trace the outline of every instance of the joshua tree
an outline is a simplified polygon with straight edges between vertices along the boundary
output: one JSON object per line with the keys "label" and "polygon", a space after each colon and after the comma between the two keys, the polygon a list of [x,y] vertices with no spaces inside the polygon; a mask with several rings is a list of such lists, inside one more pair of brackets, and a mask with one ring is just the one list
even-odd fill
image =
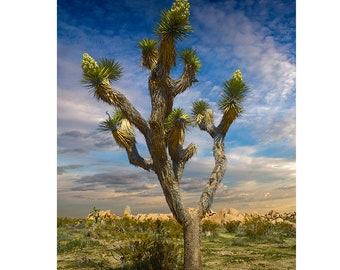
{"label": "joshua tree", "polygon": [[100,209],[95,207],[93,207],[90,212],[89,215],[90,216],[94,217],[95,221],[96,224],[98,222]]}
{"label": "joshua tree", "polygon": [[[167,203],[175,218],[183,228],[184,236],[184,267],[188,270],[201,269],[201,254],[200,250],[201,238],[201,220],[210,209],[213,202],[214,195],[225,173],[227,160],[225,155],[224,140],[230,126],[233,122],[243,111],[241,104],[248,90],[247,86],[243,81],[240,70],[236,70],[230,79],[225,82],[219,105],[219,109],[223,112],[223,117],[217,127],[214,123],[213,111],[207,102],[200,100],[193,102],[191,117],[181,108],[173,108],[174,99],[198,81],[195,76],[201,65],[195,49],[187,49],[178,53],[175,45],[193,31],[188,19],[190,6],[187,0],[177,0],[169,10],[165,10],[161,13],[160,21],[154,30],[159,39],[145,39],[139,42],[142,59],[141,65],[149,71],[148,85],[151,102],[151,111],[149,119],[144,119],[140,113],[126,97],[112,86],[111,82],[118,80],[122,74],[122,69],[119,63],[112,59],[103,58],[97,62],[85,52],[82,61],[83,77],[81,81],[92,90],[95,98],[111,105],[115,108],[112,116],[107,112],[108,118],[99,125],[100,130],[112,132],[113,137],[119,146],[125,149],[130,163],[145,170],[154,172],[157,176],[163,191]],[[192,143],[185,147],[184,143],[186,130],[191,125],[197,125],[199,129],[208,133],[211,138],[213,155],[215,159],[215,165],[198,201],[197,207],[193,209],[184,206],[180,191],[181,178],[185,165],[197,151],[197,145]],[[145,142],[150,154],[148,158],[140,156],[137,148],[134,129],[138,129],[145,138]],[[177,79],[173,79],[170,75],[170,71],[176,64],[177,53],[183,64],[184,68],[181,76]]]}

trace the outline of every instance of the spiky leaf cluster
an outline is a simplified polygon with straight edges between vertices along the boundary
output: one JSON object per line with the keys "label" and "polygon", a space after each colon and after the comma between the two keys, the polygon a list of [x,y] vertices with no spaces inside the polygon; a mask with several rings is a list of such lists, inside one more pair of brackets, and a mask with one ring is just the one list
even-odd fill
{"label": "spiky leaf cluster", "polygon": [[158,41],[153,39],[149,39],[147,38],[143,40],[139,42],[138,41],[138,46],[142,51],[143,53],[147,53],[147,54],[152,52],[157,49]]}
{"label": "spiky leaf cluster", "polygon": [[190,48],[191,49],[186,49],[181,52],[179,57],[183,60],[183,63],[189,67],[193,72],[197,72],[201,67],[201,63],[199,58],[198,58],[196,50],[194,50]]}
{"label": "spiky leaf cluster", "polygon": [[102,85],[102,84],[105,79],[109,80],[109,82],[118,80],[122,75],[123,70],[119,63],[112,59],[104,58],[100,59],[99,64],[88,54],[84,52],[81,66],[83,70],[83,76],[81,82],[90,88],[96,88]]}
{"label": "spiky leaf cluster", "polygon": [[184,142],[185,136],[185,130],[187,125],[190,121],[190,116],[184,112],[185,111],[181,108],[175,108],[169,115],[166,120],[164,124],[167,134],[167,140],[169,149],[169,153],[172,158],[176,160],[178,156],[178,145],[182,146]]}
{"label": "spiky leaf cluster", "polygon": [[176,108],[171,112],[165,121],[164,126],[166,130],[170,130],[174,128],[183,128],[183,130],[190,121],[190,117],[189,115],[185,113],[184,109],[180,108]]}
{"label": "spiky leaf cluster", "polygon": [[99,124],[99,130],[104,132],[109,131],[114,131],[118,130],[123,119],[123,115],[121,111],[121,110],[116,109],[112,115],[111,116],[108,112],[107,114],[109,117],[105,120]]}
{"label": "spiky leaf cluster", "polygon": [[206,101],[202,100],[198,100],[198,101],[193,102],[192,112],[191,113],[194,118],[198,124],[201,124],[206,117],[207,115],[209,119],[212,117],[212,112],[210,108],[209,109],[209,105]]}
{"label": "spiky leaf cluster", "polygon": [[189,17],[190,13],[189,11],[190,5],[187,0],[178,0],[174,2],[170,10],[162,11],[161,15],[161,19],[155,31],[158,35],[164,38],[170,37],[176,40],[180,40],[188,35],[188,33],[192,31],[192,28],[189,23]]}
{"label": "spiky leaf cluster", "polygon": [[247,85],[243,82],[242,78],[242,74],[240,70],[236,70],[233,75],[231,79],[227,80],[224,84],[224,87],[220,102],[219,103],[219,108],[224,112],[229,112],[227,111],[232,110],[236,113],[236,117],[240,115],[243,111],[243,109],[241,104],[244,100],[247,93],[249,89]]}
{"label": "spiky leaf cluster", "polygon": [[147,68],[150,69],[156,64],[158,57],[158,49],[157,51],[158,42],[157,40],[149,39],[144,39],[138,43],[138,47],[142,50],[142,66]]}
{"label": "spiky leaf cluster", "polygon": [[104,132],[108,131],[112,132],[112,134],[116,142],[120,147],[124,147],[126,148],[131,147],[131,146],[135,141],[135,137],[133,129],[130,123],[124,116],[120,109],[118,109],[114,111],[113,115],[111,115],[107,113],[109,117],[105,120],[99,124],[99,130]]}

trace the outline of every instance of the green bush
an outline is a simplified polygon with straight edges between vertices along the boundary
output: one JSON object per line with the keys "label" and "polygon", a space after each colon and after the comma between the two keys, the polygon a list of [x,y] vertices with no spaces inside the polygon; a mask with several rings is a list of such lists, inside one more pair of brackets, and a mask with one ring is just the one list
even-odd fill
{"label": "green bush", "polygon": [[296,237],[296,228],[293,226],[294,225],[289,223],[283,222],[279,223],[277,223],[274,225],[274,229],[283,239],[283,237],[287,238],[288,237],[292,237],[290,238]]}
{"label": "green bush", "polygon": [[224,224],[224,228],[225,227],[227,232],[231,233],[235,233],[237,230],[241,222],[237,220],[230,220],[232,221],[228,221]]}
{"label": "green bush", "polygon": [[158,220],[154,221],[147,221],[142,226],[149,224],[149,228],[153,233],[148,233],[140,234],[138,238],[131,238],[127,243],[116,250],[119,256],[123,266],[123,269],[154,270],[183,269],[183,251],[180,240],[172,237],[171,232],[168,228],[168,224]]}
{"label": "green bush", "polygon": [[251,238],[257,238],[269,236],[272,230],[273,226],[273,224],[266,218],[262,217],[259,215],[247,215],[249,216],[245,216],[244,223],[244,234]]}
{"label": "green bush", "polygon": [[74,222],[72,218],[62,217],[57,217],[57,227],[68,226],[70,226],[74,224]]}
{"label": "green bush", "polygon": [[218,224],[212,221],[208,220],[204,220],[202,223],[202,231],[203,235],[210,236],[216,236],[217,234],[217,229],[219,226]]}

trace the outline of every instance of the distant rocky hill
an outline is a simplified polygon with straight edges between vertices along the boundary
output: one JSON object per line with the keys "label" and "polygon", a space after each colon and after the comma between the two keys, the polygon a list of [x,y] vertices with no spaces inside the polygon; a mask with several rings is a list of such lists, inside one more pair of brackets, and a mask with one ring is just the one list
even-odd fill
{"label": "distant rocky hill", "polygon": [[[231,221],[238,221],[242,224],[247,217],[252,216],[259,216],[269,220],[273,223],[286,223],[295,226],[296,222],[296,212],[282,213],[272,210],[264,215],[260,215],[255,212],[242,214],[234,208],[230,208],[228,209],[224,208],[217,212],[211,211],[206,215],[202,221],[210,221],[215,223],[219,225],[223,225]],[[109,210],[101,210],[97,213],[90,213],[86,219],[95,220],[103,222],[113,219],[117,219],[126,218],[135,219],[140,221],[155,220],[168,220],[175,219],[171,213],[167,214],[154,213],[144,214],[139,214],[133,215],[130,207],[126,207],[122,216],[117,215],[113,213]]]}

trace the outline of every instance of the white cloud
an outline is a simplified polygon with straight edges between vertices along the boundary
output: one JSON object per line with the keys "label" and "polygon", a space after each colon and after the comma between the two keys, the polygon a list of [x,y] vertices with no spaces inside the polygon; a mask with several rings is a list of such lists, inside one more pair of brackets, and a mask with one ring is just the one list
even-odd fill
{"label": "white cloud", "polygon": [[[214,59],[215,64],[208,63],[216,68],[215,73],[222,75],[222,71],[218,71],[223,67],[225,61],[230,59],[231,55],[237,59],[236,66],[240,68],[244,74],[244,78],[248,83],[251,90],[244,105],[245,109],[245,117],[239,120],[245,122],[253,128],[255,133],[262,141],[266,140],[270,142],[290,137],[289,143],[295,143],[295,102],[291,101],[295,99],[295,63],[285,53],[285,48],[281,48],[279,44],[275,42],[274,38],[268,34],[272,33],[257,22],[251,20],[241,12],[236,12],[228,7],[224,10],[212,5],[198,8],[193,7],[193,14],[195,17],[196,27],[195,32],[199,39],[201,48],[211,48],[210,57]],[[219,25],[222,27],[215,27]],[[233,62],[231,64],[235,66]]]}

